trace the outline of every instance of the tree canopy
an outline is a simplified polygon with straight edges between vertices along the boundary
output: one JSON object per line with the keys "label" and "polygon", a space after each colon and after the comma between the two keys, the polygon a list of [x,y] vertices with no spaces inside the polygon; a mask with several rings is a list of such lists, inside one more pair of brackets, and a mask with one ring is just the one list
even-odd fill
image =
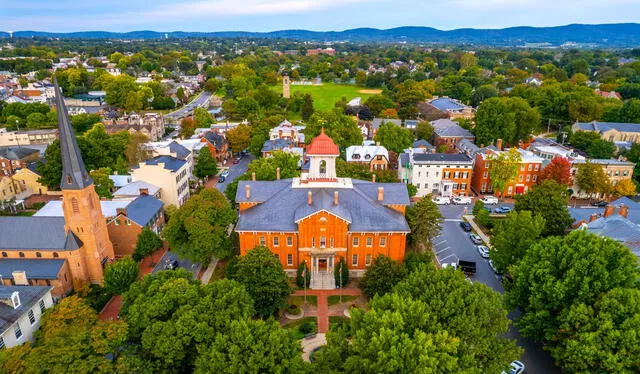
{"label": "tree canopy", "polygon": [[546,167],[542,170],[538,179],[539,183],[541,183],[546,180],[552,180],[559,184],[564,185],[568,187],[573,185],[572,184],[571,165],[568,159],[564,157],[559,156],[555,156]]}
{"label": "tree canopy", "polygon": [[162,247],[163,244],[162,241],[157,234],[147,227],[144,227],[138,237],[136,243],[135,251],[132,257],[137,261],[139,261],[145,257],[149,256],[151,254]]}
{"label": "tree canopy", "polygon": [[478,109],[476,117],[476,125],[474,129],[477,144],[491,144],[497,139],[503,139],[505,142],[513,144],[520,140],[527,140],[534,131],[539,126],[540,120],[540,116],[538,112],[535,108],[531,108],[526,100],[516,97],[495,97],[484,100]]}
{"label": "tree canopy", "polygon": [[407,221],[411,231],[411,240],[429,249],[431,245],[431,240],[439,234],[443,218],[437,205],[428,196],[421,199],[414,205],[408,207],[406,213]]}
{"label": "tree canopy", "polygon": [[107,265],[104,272],[104,286],[106,290],[115,294],[121,294],[127,291],[131,285],[136,281],[139,273],[139,268],[138,263],[131,258],[128,257],[117,260],[114,262]]}
{"label": "tree canopy", "polygon": [[493,188],[502,195],[505,194],[507,186],[516,181],[521,164],[522,157],[516,148],[510,148],[508,151],[500,152],[497,156],[492,154],[488,158],[488,165],[490,163],[489,174]]}
{"label": "tree canopy", "polygon": [[210,148],[206,146],[201,148],[199,152],[197,160],[194,169],[194,175],[199,178],[203,178],[211,176],[216,175],[217,171],[217,164],[216,159],[211,156]]}
{"label": "tree canopy", "polygon": [[515,210],[520,212],[525,211],[530,211],[534,217],[541,216],[544,220],[544,229],[542,233],[543,236],[556,235],[562,235],[571,224],[573,220],[567,209],[569,197],[567,191],[566,186],[559,184],[552,180],[547,180],[541,184],[533,187],[527,194],[516,196]]}
{"label": "tree canopy", "polygon": [[507,272],[510,266],[515,264],[522,259],[529,248],[540,239],[544,226],[544,219],[541,215],[533,216],[530,211],[515,211],[508,214],[505,219],[498,222],[492,231],[490,256],[498,270],[504,273]]}
{"label": "tree canopy", "polygon": [[577,186],[591,197],[595,194],[605,194],[609,192],[610,188],[610,182],[601,165],[587,161],[587,162],[578,165],[577,171],[575,177],[575,182]]}
{"label": "tree canopy", "polygon": [[376,295],[383,295],[391,291],[393,287],[406,277],[406,270],[403,263],[394,261],[388,257],[380,255],[374,259],[372,263],[367,269],[364,276],[360,281],[360,287],[368,298],[372,298]]}
{"label": "tree canopy", "polygon": [[340,109],[335,108],[331,111],[321,112],[315,112],[310,118],[304,131],[306,143],[310,143],[312,139],[319,135],[323,128],[325,132],[340,148],[345,148],[351,145],[358,145],[362,144],[362,134],[355,121],[351,118],[341,113]]}
{"label": "tree canopy", "polygon": [[401,127],[391,123],[384,123],[381,124],[375,137],[376,141],[389,150],[398,153],[402,153],[405,149],[410,148],[414,140],[414,135],[412,131]]}

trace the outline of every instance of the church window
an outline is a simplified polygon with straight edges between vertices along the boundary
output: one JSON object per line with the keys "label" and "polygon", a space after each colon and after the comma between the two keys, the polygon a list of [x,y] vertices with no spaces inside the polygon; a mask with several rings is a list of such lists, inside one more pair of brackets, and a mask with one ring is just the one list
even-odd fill
{"label": "church window", "polygon": [[39,252],[36,252],[36,257],[41,258],[42,256],[43,255]]}
{"label": "church window", "polygon": [[71,199],[71,201],[73,213],[79,213],[79,206],[78,201],[75,197]]}
{"label": "church window", "polygon": [[72,178],[69,176],[67,176],[66,179],[67,184],[71,184],[72,182]]}
{"label": "church window", "polygon": [[25,256],[24,252],[19,252],[19,257],[24,258]]}
{"label": "church window", "polygon": [[53,256],[54,258],[58,258],[59,256],[57,252],[53,252]]}
{"label": "church window", "polygon": [[326,162],[325,160],[321,160],[319,167],[319,173],[322,175],[326,174]]}

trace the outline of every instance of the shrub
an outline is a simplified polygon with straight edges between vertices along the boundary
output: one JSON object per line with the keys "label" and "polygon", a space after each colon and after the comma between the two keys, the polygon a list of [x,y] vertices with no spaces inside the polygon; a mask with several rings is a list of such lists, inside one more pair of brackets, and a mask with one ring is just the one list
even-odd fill
{"label": "shrub", "polygon": [[315,328],[314,324],[311,322],[306,322],[299,326],[299,331],[304,334],[308,334],[313,332]]}

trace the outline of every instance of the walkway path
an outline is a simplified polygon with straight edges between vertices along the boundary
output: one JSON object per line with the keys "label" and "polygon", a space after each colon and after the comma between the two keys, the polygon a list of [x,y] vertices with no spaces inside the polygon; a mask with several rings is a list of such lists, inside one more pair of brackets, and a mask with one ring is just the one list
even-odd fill
{"label": "walkway path", "polygon": [[301,344],[303,351],[303,360],[310,362],[310,355],[313,350],[319,347],[327,344],[326,335],[323,333],[319,333],[307,338],[302,339]]}
{"label": "walkway path", "polygon": [[[307,290],[307,296],[313,295],[317,297],[317,319],[318,327],[317,329],[318,333],[327,333],[329,326],[329,314],[328,297],[332,295],[355,296],[362,296],[362,291],[357,288],[343,288],[345,289],[321,290]],[[291,295],[296,296],[304,296],[304,290],[297,290]]]}

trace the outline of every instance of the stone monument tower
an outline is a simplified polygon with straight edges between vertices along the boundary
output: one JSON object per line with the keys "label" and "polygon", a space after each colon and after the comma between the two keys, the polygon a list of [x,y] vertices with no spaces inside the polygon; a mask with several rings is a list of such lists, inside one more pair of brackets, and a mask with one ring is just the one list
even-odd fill
{"label": "stone monument tower", "polygon": [[283,78],[283,97],[289,99],[290,97],[290,78],[288,75],[284,75]]}

